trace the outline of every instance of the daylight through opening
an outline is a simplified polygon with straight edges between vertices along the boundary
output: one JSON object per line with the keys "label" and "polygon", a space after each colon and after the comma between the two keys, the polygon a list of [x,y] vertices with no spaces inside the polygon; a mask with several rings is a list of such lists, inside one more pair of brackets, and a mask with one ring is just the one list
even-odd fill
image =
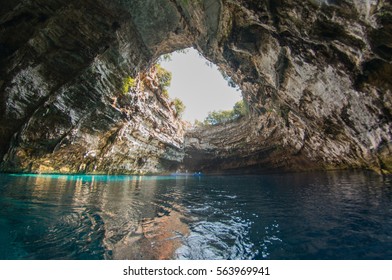
{"label": "daylight through opening", "polygon": [[171,83],[167,90],[171,98],[181,100],[186,107],[182,115],[183,120],[190,122],[191,124],[198,123],[203,123],[216,124],[238,118],[242,114],[241,111],[244,107],[241,92],[238,87],[226,75],[226,79],[217,66],[206,59],[194,48],[190,48],[164,55],[159,60],[159,64],[165,69],[172,73],[172,78]]}

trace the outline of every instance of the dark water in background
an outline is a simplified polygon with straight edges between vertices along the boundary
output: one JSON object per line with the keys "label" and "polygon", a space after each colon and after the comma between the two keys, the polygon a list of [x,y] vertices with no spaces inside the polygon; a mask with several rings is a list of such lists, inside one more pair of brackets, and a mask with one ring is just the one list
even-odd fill
{"label": "dark water in background", "polygon": [[193,177],[71,176],[0,175],[0,259],[226,259],[392,259],[392,181],[367,172],[332,172],[257,176]]}

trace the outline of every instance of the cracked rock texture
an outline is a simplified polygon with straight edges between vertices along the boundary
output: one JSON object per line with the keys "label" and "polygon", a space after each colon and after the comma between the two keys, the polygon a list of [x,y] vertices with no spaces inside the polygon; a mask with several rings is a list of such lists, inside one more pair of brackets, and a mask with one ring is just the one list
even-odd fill
{"label": "cracked rock texture", "polygon": [[[264,0],[233,1],[225,0],[160,0],[66,1],[62,0],[4,1],[0,8],[0,146],[1,170],[12,172],[164,173],[180,168],[210,172],[256,172],[274,170],[301,170],[347,168],[369,168],[385,174],[392,171],[391,139],[392,101],[392,9],[390,1],[380,0]],[[250,110],[249,115],[237,121],[220,126],[199,128],[184,133],[184,124],[176,118],[176,111],[155,84],[152,66],[160,55],[191,46],[195,47],[208,59],[216,64],[240,86]],[[133,89],[127,94],[122,93],[122,85],[125,77],[137,77],[144,86]]]}

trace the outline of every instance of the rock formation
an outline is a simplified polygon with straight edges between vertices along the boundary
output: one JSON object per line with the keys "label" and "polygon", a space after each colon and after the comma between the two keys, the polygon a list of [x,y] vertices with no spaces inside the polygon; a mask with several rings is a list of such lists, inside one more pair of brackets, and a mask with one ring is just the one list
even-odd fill
{"label": "rock formation", "polygon": [[[391,87],[392,59],[392,5],[386,0],[268,0],[263,1],[203,0],[152,0],[74,1],[54,0],[18,1],[3,1],[0,10],[0,146],[1,170],[29,172],[166,173],[179,167],[216,172],[256,172],[276,169],[295,170],[346,168],[369,168],[385,174],[392,171],[391,139],[392,101]],[[151,69],[160,55],[192,46],[208,59],[216,64],[240,86],[250,114],[236,122],[188,131],[184,139],[184,125],[175,117],[175,111],[154,85]],[[138,80],[151,85],[126,94],[121,91],[125,77],[145,77]]]}

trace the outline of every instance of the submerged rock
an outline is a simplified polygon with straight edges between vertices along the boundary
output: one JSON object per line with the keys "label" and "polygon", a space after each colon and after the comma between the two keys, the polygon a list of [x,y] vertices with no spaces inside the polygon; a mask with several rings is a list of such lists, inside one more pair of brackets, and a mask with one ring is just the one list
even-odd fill
{"label": "submerged rock", "polygon": [[[392,8],[390,2],[373,0],[363,1],[355,0],[337,1],[305,0],[254,1],[206,0],[194,1],[172,0],[153,1],[149,0],[82,1],[39,0],[35,1],[4,1],[0,9],[0,146],[1,170],[12,172],[164,173],[180,168],[219,172],[326,169],[339,168],[369,168],[385,174],[392,171],[391,141],[392,99],[390,78],[392,73]],[[184,124],[176,118],[175,111],[153,84],[126,94],[121,91],[125,77],[152,79],[150,69],[160,55],[193,45],[208,59],[216,64],[240,86],[250,114],[236,122],[188,131],[184,140]]]}

